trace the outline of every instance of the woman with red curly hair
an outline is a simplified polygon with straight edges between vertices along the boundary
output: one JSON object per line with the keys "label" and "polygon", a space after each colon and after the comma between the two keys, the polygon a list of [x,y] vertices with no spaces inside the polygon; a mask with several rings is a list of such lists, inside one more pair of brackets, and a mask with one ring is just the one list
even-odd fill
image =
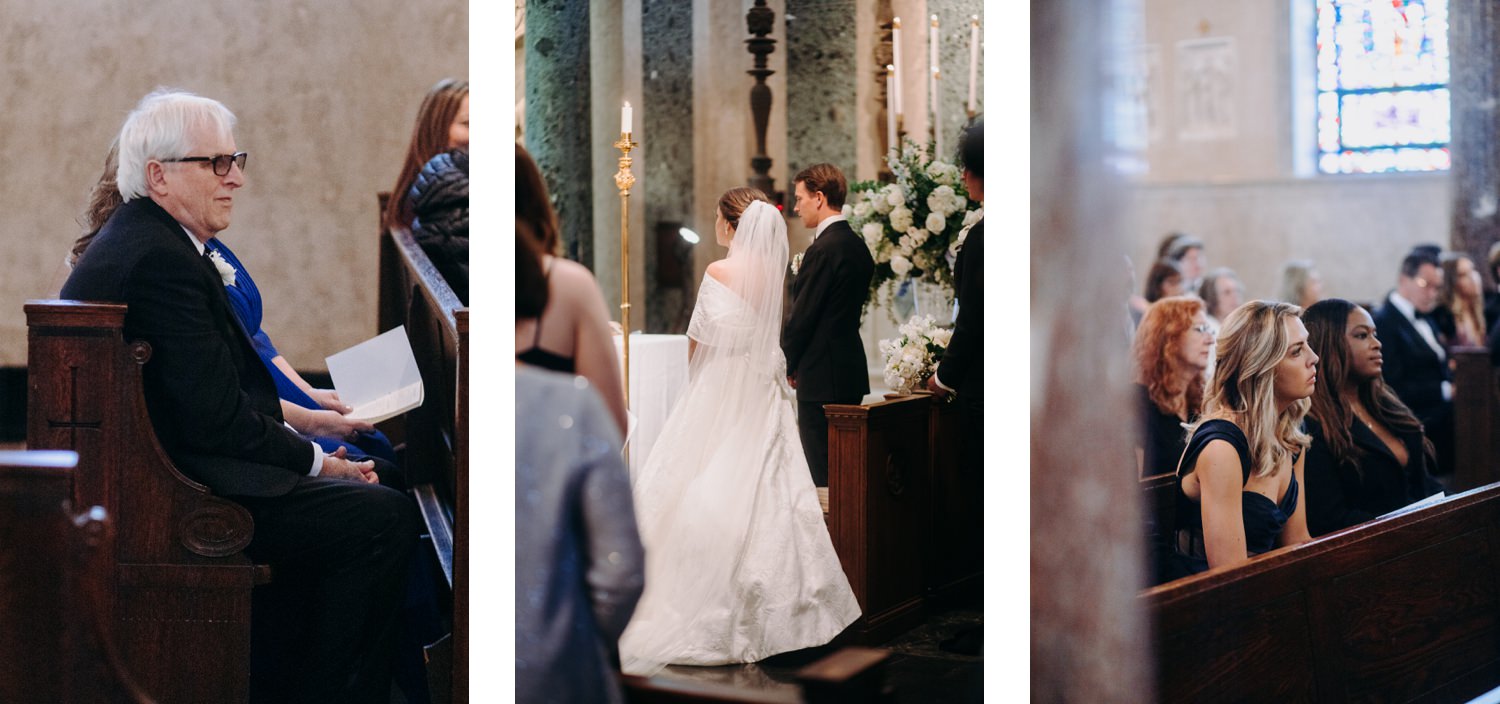
{"label": "woman with red curly hair", "polygon": [[1200,299],[1190,296],[1173,296],[1158,300],[1148,308],[1137,331],[1133,350],[1136,363],[1136,381],[1139,388],[1144,425],[1137,447],[1138,473],[1143,477],[1173,472],[1185,446],[1184,424],[1194,420],[1202,408],[1206,380],[1205,375],[1213,348],[1214,334],[1207,320],[1205,303]]}

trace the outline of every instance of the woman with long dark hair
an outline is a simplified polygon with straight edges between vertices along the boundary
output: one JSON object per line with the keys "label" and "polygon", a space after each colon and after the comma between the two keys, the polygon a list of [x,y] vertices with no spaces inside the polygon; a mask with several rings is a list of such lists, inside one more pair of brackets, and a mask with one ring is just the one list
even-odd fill
{"label": "woman with long dark hair", "polygon": [[1428,472],[1436,464],[1432,444],[1424,438],[1421,423],[1382,380],[1382,354],[1373,319],[1366,310],[1344,299],[1325,299],[1308,308],[1301,316],[1308,330],[1310,344],[1323,352],[1318,386],[1305,425],[1312,439],[1305,468],[1309,534],[1318,536],[1372,519],[1442,490]]}

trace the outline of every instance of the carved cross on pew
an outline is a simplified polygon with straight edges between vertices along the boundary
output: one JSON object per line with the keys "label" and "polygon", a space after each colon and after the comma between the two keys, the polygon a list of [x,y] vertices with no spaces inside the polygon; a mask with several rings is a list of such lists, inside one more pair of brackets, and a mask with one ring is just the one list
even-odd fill
{"label": "carved cross on pew", "polygon": [[97,430],[101,427],[101,422],[97,420],[86,421],[78,420],[79,414],[79,401],[78,394],[79,386],[77,379],[80,366],[70,364],[69,369],[68,387],[69,403],[67,418],[63,420],[48,419],[48,429],[67,429],[69,433],[68,449],[77,449],[78,444],[77,433],[78,429]]}

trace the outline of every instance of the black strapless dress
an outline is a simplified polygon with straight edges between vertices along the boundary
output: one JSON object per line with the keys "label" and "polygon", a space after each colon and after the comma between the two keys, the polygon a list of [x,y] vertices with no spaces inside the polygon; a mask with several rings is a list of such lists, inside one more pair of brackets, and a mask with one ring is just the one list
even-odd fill
{"label": "black strapless dress", "polygon": [[[1212,440],[1225,440],[1234,447],[1241,461],[1243,481],[1248,482],[1251,470],[1248,441],[1241,429],[1227,420],[1213,419],[1203,423],[1189,439],[1177,477],[1176,541],[1172,548],[1173,579],[1208,570],[1204,547],[1201,505],[1182,492],[1182,480],[1195,465],[1199,455]],[[1259,493],[1248,491],[1242,492],[1242,509],[1248,555],[1254,556],[1273,549],[1286,522],[1295,510],[1300,488],[1294,473],[1280,504]]]}

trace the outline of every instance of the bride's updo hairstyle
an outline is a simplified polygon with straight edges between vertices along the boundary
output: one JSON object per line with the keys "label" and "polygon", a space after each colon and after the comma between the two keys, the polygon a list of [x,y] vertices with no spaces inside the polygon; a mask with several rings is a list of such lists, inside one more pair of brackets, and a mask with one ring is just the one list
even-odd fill
{"label": "bride's updo hairstyle", "polygon": [[737,187],[728,190],[721,197],[718,203],[718,210],[728,224],[733,228],[738,229],[740,218],[744,211],[753,202],[757,200],[772,204],[770,200],[761,190],[750,187]]}

